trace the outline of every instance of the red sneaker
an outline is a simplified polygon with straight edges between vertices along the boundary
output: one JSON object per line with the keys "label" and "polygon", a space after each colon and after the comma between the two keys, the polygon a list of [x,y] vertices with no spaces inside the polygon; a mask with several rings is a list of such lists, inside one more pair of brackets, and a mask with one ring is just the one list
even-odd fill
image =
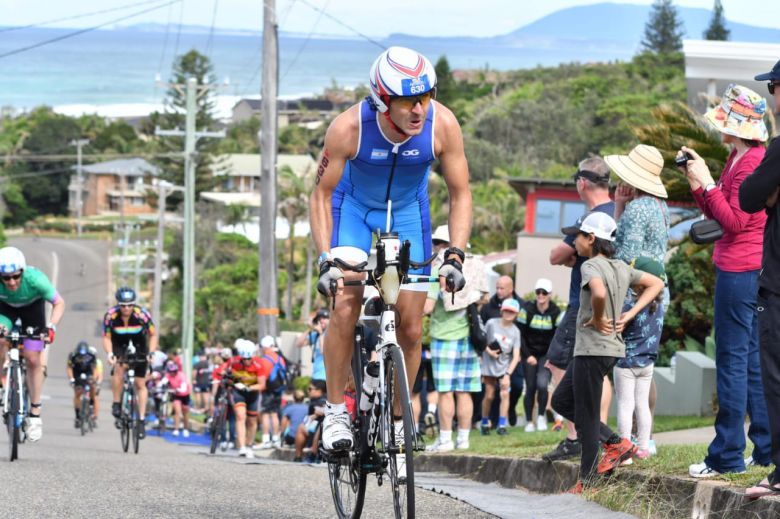
{"label": "red sneaker", "polygon": [[569,494],[578,495],[582,495],[584,490],[584,486],[582,481],[578,480],[574,487],[570,488],[566,493]]}
{"label": "red sneaker", "polygon": [[630,440],[623,438],[619,444],[604,445],[604,453],[598,465],[597,472],[601,474],[610,472],[619,466],[624,460],[629,459],[636,453],[637,447]]}

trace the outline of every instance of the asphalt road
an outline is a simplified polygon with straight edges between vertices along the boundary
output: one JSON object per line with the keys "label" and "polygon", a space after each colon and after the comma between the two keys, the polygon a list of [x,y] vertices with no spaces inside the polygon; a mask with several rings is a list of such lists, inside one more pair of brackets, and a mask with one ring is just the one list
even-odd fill
{"label": "asphalt road", "polygon": [[[100,428],[83,438],[73,426],[72,393],[64,373],[67,355],[82,338],[102,351],[99,340],[101,318],[111,299],[108,286],[108,244],[103,242],[21,238],[10,241],[25,252],[29,264],[39,267],[52,278],[66,302],[66,311],[49,356],[49,375],[44,386],[43,439],[37,444],[26,443],[20,446],[19,460],[11,463],[7,460],[7,437],[0,428],[0,509],[5,517],[66,518],[206,517],[301,518],[335,517],[326,468],[259,459],[251,462],[230,455],[208,456],[203,448],[185,447],[151,436],[142,441],[138,455],[121,451],[119,435],[110,418],[110,392],[107,382],[103,386]],[[421,475],[419,484],[430,490],[417,489],[417,517],[436,518],[532,517],[603,518],[626,518],[573,496],[537,496],[515,489],[506,489],[442,475]],[[363,518],[392,518],[392,500],[389,486],[377,487],[375,479],[370,477]],[[79,275],[81,262],[85,263],[85,275]],[[460,497],[455,500],[442,492]]]}
{"label": "asphalt road", "polygon": [[[193,454],[180,446],[150,436],[142,441],[139,455],[121,452],[119,434],[109,418],[110,392],[106,383],[103,389],[100,428],[83,438],[73,426],[72,394],[65,375],[67,353],[83,338],[99,348],[99,325],[108,300],[108,244],[100,242],[42,239],[37,242],[30,239],[15,239],[10,242],[24,251],[29,264],[40,268],[54,279],[67,308],[49,356],[49,375],[44,386],[43,439],[37,444],[26,443],[20,446],[19,461],[7,462],[7,437],[0,432],[0,509],[6,517],[244,517],[302,518],[334,516],[326,469],[301,465],[264,463],[239,463],[238,459]],[[476,518],[490,516],[466,504],[432,492],[418,490],[418,509],[421,517]],[[365,517],[385,518],[392,515],[391,495],[387,484],[380,489],[373,482],[369,487]],[[79,276],[80,262],[86,263],[85,276]]]}

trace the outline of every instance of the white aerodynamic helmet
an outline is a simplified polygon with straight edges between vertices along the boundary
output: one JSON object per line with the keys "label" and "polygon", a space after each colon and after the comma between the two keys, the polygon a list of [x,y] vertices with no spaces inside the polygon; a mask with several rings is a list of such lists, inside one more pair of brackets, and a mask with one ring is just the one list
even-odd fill
{"label": "white aerodynamic helmet", "polygon": [[252,341],[245,339],[237,339],[234,344],[235,347],[240,358],[245,359],[252,358],[256,351],[256,345]]}
{"label": "white aerodynamic helmet", "polygon": [[369,81],[371,96],[378,110],[383,113],[389,109],[389,101],[391,97],[420,95],[435,89],[437,82],[436,72],[432,63],[423,55],[413,50],[403,47],[393,46],[382,53],[374,62],[369,72]]}
{"label": "white aerodynamic helmet", "polygon": [[17,248],[8,246],[0,249],[0,274],[11,274],[26,268],[26,261],[23,253]]}

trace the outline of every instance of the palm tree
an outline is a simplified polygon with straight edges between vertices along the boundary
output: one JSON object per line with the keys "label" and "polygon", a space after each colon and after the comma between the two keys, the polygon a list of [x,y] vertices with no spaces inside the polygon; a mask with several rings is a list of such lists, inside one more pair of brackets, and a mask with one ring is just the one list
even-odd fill
{"label": "palm tree", "polygon": [[[286,318],[292,320],[293,296],[293,288],[295,268],[295,239],[294,232],[296,223],[304,220],[308,215],[308,194],[310,190],[308,184],[308,179],[311,175],[308,170],[300,176],[296,175],[289,166],[283,166],[279,173],[279,199],[278,208],[281,215],[287,222],[289,227],[287,242],[288,246],[287,277],[285,312]],[[305,298],[311,297],[308,285]]]}

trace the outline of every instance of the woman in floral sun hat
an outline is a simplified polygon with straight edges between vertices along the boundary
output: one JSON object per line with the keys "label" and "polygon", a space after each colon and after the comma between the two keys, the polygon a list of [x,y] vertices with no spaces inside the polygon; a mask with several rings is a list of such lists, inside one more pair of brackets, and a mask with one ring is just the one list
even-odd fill
{"label": "woman in floral sun hat", "polygon": [[718,104],[703,116],[710,126],[720,132],[723,143],[732,149],[717,184],[704,161],[694,150],[683,146],[679,154],[689,153],[692,158],[681,170],[686,174],[695,200],[706,216],[717,221],[723,229],[723,236],[715,245],[713,255],[716,271],[714,307],[714,324],[716,348],[716,371],[719,408],[715,423],[716,435],[703,462],[689,466],[689,475],[699,478],[716,476],[720,473],[739,473],[745,471],[744,453],[746,442],[743,430],[745,413],[751,418],[748,436],[754,444],[752,463],[765,466],[771,463],[769,423],[761,379],[758,340],[757,307],[758,278],[761,267],[764,228],[767,216],[764,210],[750,215],[739,207],[739,189],[741,184],[759,165],[765,154],[764,143],[769,136],[763,120],[766,110],[766,100],[755,92],[743,86],[731,84]]}

